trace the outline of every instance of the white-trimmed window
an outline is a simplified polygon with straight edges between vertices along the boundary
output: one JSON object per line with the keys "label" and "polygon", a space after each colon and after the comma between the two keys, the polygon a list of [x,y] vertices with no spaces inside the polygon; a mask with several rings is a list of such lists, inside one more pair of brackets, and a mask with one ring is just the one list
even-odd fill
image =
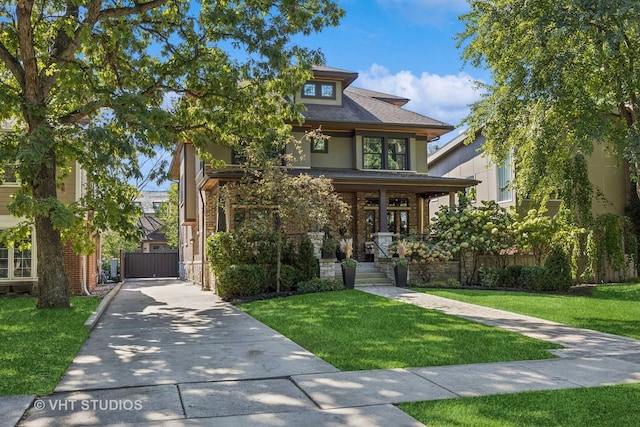
{"label": "white-trimmed window", "polygon": [[32,243],[28,248],[20,248],[21,242],[16,242],[14,247],[8,247],[0,242],[0,280],[7,279],[9,280],[14,279],[35,278],[36,274],[34,266],[32,246],[33,248],[32,237],[21,243]]}
{"label": "white-trimmed window", "polygon": [[497,202],[507,202],[512,200],[512,191],[510,187],[512,172],[511,157],[510,153],[505,159],[503,163],[499,165],[496,169],[497,189]]}

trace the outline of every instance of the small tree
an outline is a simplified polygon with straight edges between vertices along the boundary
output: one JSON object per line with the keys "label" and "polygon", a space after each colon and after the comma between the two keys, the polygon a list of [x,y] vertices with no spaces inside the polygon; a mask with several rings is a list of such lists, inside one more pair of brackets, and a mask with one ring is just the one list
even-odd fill
{"label": "small tree", "polygon": [[[277,282],[276,291],[280,292],[280,270],[285,232],[303,232],[329,229],[335,232],[346,225],[351,219],[348,205],[340,199],[339,195],[335,192],[330,180],[322,176],[314,177],[303,173],[295,174],[285,167],[279,166],[292,160],[289,156],[276,155],[269,158],[270,153],[265,153],[263,158],[256,157],[250,160],[258,164],[260,168],[253,168],[247,165],[245,178],[238,182],[225,185],[222,190],[222,200],[229,203],[269,210],[273,213],[273,222],[252,223],[252,227],[272,228],[275,233],[277,246]],[[319,137],[317,132],[307,134],[315,138]],[[298,142],[290,141],[297,146]]]}

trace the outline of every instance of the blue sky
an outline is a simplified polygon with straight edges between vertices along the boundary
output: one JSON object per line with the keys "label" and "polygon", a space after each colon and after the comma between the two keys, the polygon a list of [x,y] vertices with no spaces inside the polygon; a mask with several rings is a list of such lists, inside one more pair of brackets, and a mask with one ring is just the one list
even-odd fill
{"label": "blue sky", "polygon": [[[360,76],[353,85],[401,96],[411,99],[405,108],[457,126],[469,111],[468,105],[480,97],[472,80],[490,81],[488,72],[474,68],[460,59],[461,50],[457,49],[454,37],[464,29],[456,17],[470,9],[466,0],[337,0],[346,13],[339,27],[326,29],[320,33],[295,40],[308,47],[319,47],[325,55],[326,65],[358,72]],[[457,135],[459,131],[454,131],[442,137],[444,143]]]}

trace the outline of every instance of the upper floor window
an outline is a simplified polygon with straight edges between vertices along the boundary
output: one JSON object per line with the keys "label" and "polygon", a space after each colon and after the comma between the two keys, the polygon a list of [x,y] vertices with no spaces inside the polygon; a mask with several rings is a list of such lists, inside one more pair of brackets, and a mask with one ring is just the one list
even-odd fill
{"label": "upper floor window", "polygon": [[409,170],[408,157],[408,140],[403,138],[363,137],[363,157],[364,169],[404,170]]}
{"label": "upper floor window", "polygon": [[309,82],[304,84],[302,91],[302,96],[307,98],[330,99],[336,99],[336,84],[331,82]]}
{"label": "upper floor window", "polygon": [[0,184],[4,184],[13,185],[20,183],[16,175],[15,171],[15,167],[11,165],[7,165],[5,166],[4,167],[4,172],[1,183]]}
{"label": "upper floor window", "polygon": [[328,153],[328,140],[324,138],[314,138],[311,142],[311,152],[314,153]]}
{"label": "upper floor window", "polygon": [[512,200],[512,191],[510,187],[511,177],[511,157],[512,156],[508,155],[504,162],[496,168],[497,180],[497,202],[506,202]]}

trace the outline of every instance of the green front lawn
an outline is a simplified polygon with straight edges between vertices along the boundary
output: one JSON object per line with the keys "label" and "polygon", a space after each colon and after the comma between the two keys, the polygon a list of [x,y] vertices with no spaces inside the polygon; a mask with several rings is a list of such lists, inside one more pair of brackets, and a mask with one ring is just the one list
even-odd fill
{"label": "green front lawn", "polygon": [[23,297],[19,298],[0,298],[0,395],[27,394],[48,394],[52,392],[90,332],[84,327],[84,323],[100,302],[100,298],[90,297],[72,297],[72,309],[35,309],[35,298]]}
{"label": "green front lawn", "polygon": [[567,427],[585,427],[635,426],[640,425],[640,384],[628,384],[624,385],[564,390],[528,392],[524,393],[409,403],[401,404],[400,408],[429,427],[461,426],[488,427],[562,426]]}
{"label": "green front lawn", "polygon": [[241,304],[240,308],[341,370],[360,370],[447,365],[552,358],[552,354],[545,351],[559,346],[481,324],[355,290],[308,294]]}
{"label": "green front lawn", "polygon": [[596,330],[640,339],[640,284],[632,285],[612,285],[598,286],[594,291],[592,296],[581,296],[527,293],[522,292],[480,290],[436,290],[414,289],[443,297],[518,313],[549,320],[572,326]]}

